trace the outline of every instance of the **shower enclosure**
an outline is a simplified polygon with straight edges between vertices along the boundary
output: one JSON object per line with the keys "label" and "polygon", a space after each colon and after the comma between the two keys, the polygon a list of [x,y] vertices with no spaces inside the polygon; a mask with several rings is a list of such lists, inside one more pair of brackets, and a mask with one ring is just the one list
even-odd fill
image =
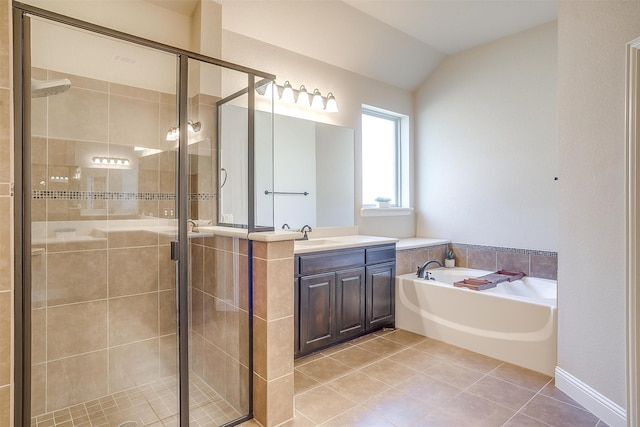
{"label": "shower enclosure", "polygon": [[[251,416],[251,246],[247,232],[273,229],[270,200],[255,201],[256,180],[269,187],[272,174],[268,156],[254,163],[256,129],[261,130],[260,151],[270,152],[270,123],[254,123],[255,87],[273,81],[272,75],[132,36],[14,2],[14,22],[16,141],[16,359],[16,425],[96,425],[133,427],[147,425],[235,425]],[[219,205],[234,206],[235,219],[228,215],[220,222]],[[224,154],[235,161],[222,171],[218,154],[224,144]],[[220,187],[234,188],[233,200],[222,200]],[[245,230],[244,234],[218,232],[224,228]],[[259,107],[271,114],[271,103]],[[224,112],[232,102],[234,115]]]}

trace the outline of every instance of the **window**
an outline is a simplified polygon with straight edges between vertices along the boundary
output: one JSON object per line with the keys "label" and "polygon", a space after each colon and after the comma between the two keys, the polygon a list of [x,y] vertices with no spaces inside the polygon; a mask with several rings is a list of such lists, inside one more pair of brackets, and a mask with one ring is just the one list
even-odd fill
{"label": "window", "polygon": [[377,203],[376,198],[388,198],[390,207],[403,207],[402,192],[402,168],[400,131],[401,127],[401,116],[368,108],[362,108],[362,202],[363,206],[371,206]]}

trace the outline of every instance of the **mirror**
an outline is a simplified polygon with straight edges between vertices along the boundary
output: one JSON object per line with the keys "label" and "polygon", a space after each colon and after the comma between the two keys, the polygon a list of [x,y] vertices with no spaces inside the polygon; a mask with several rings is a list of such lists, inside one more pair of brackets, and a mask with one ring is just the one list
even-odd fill
{"label": "mirror", "polygon": [[[277,230],[287,224],[293,229],[298,229],[307,224],[313,227],[353,226],[354,222],[354,133],[352,129],[281,115],[274,115],[274,188],[264,190],[274,192],[274,224]],[[264,191],[260,191],[259,196],[263,195]]]}
{"label": "mirror", "polygon": [[[268,207],[273,202],[273,218],[270,209],[262,209],[257,214],[265,216],[257,218],[258,223],[273,224],[276,229],[281,229],[285,223],[292,229],[298,229],[306,224],[312,227],[354,226],[354,133],[352,129],[288,116],[273,114],[273,185],[265,185],[271,181],[265,176],[256,180],[256,202]],[[227,136],[222,126],[220,157],[220,182],[224,184],[221,190],[223,202],[220,206],[219,221],[223,223],[237,223],[237,216],[245,211],[246,198],[235,198],[246,185],[246,165],[234,157],[233,152],[240,152],[238,145],[244,135],[238,135],[236,130]],[[271,155],[271,113],[256,111],[256,160],[266,162]],[[246,120],[246,109],[240,106],[225,106],[224,120],[231,121]]]}

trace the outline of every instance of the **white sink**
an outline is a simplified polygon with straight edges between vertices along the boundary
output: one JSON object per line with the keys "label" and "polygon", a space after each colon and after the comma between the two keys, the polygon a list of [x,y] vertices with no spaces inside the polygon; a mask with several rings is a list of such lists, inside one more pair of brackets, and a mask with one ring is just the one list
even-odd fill
{"label": "white sink", "polygon": [[311,246],[319,246],[336,244],[340,243],[340,242],[336,240],[324,239],[313,239],[309,240],[305,240],[295,241],[294,245],[299,246],[304,246],[302,247]]}

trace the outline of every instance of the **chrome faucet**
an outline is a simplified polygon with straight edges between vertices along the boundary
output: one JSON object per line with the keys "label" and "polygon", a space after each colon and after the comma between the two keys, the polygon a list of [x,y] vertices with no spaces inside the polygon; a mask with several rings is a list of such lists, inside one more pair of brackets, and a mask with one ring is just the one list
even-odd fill
{"label": "chrome faucet", "polygon": [[420,278],[422,278],[429,279],[428,275],[427,268],[431,263],[435,263],[441,267],[443,267],[442,263],[440,261],[434,260],[427,260],[422,266],[418,267],[416,275]]}
{"label": "chrome faucet", "polygon": [[188,231],[195,233],[199,233],[198,226],[193,220],[188,220],[187,223],[187,227]]}
{"label": "chrome faucet", "polygon": [[308,240],[308,236],[307,234],[308,232],[312,232],[312,228],[308,225],[304,225],[299,231],[303,233],[303,237],[300,239],[297,240]]}
{"label": "chrome faucet", "polygon": [[290,229],[290,225],[289,227],[288,223],[284,223],[282,226],[283,231],[285,229]]}

